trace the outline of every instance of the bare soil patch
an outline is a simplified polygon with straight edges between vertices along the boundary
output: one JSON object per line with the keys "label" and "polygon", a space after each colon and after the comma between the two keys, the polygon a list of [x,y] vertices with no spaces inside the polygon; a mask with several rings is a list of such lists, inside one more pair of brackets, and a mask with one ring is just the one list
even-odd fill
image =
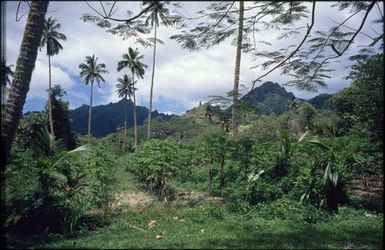
{"label": "bare soil patch", "polygon": [[188,201],[192,201],[199,200],[209,201],[222,204],[227,202],[225,198],[216,196],[210,196],[209,194],[195,191],[179,191],[181,192],[177,192],[176,195],[177,199]]}

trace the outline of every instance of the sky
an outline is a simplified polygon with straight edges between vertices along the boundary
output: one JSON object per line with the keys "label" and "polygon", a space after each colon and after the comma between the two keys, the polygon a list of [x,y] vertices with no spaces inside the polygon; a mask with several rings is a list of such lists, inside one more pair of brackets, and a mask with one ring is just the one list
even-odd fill
{"label": "sky", "polygon": [[[143,79],[137,80],[137,104],[148,107],[151,80],[152,58],[153,51],[151,47],[144,48],[139,44],[135,44],[132,39],[124,40],[120,36],[111,34],[91,22],[84,22],[80,19],[83,14],[88,13],[95,14],[85,2],[53,1],[49,5],[46,17],[56,18],[61,25],[60,32],[67,36],[67,40],[61,42],[63,48],[58,55],[52,56],[52,84],[59,84],[66,90],[67,94],[63,99],[70,102],[70,109],[74,109],[84,104],[89,105],[90,87],[85,85],[79,74],[78,65],[84,61],[86,56],[96,55],[99,63],[105,63],[109,73],[104,75],[106,82],[101,84],[100,89],[95,84],[93,105],[100,105],[119,101],[115,86],[118,78],[123,76],[128,70],[117,71],[117,63],[127,51],[129,46],[138,49],[144,56],[143,62],[148,65]],[[191,52],[182,48],[176,41],[169,39],[172,34],[180,33],[173,28],[159,27],[158,36],[165,44],[157,44],[157,52],[154,91],[153,109],[165,113],[182,114],[187,110],[197,106],[199,102],[206,102],[214,95],[224,95],[232,89],[235,60],[235,46],[231,45],[231,39],[209,49],[203,49],[197,52]],[[17,6],[19,1],[8,1],[6,5],[5,28],[5,47],[7,64],[16,64],[16,62],[29,8],[26,2],[22,2],[18,13],[20,20],[16,21]],[[43,48],[38,55],[25,105],[23,111],[42,111],[47,100],[48,76],[48,58]],[[336,70],[330,74],[331,78],[326,80],[328,87],[324,89],[320,89],[317,93],[297,90],[293,87],[284,87],[299,98],[308,99],[322,93],[333,93],[348,86],[351,82],[343,78],[348,75],[351,62],[347,61],[347,56],[343,56],[340,60],[330,65]],[[314,30],[327,30],[333,25],[333,21],[340,21],[347,17],[350,13],[346,11],[339,12],[329,6],[334,2],[317,2]],[[242,53],[240,84],[250,87],[252,81],[264,73],[261,69],[249,69],[257,63],[252,55]],[[277,49],[301,41],[303,34],[288,40],[277,41],[278,31],[259,32],[260,39],[274,41],[273,45],[266,49]],[[362,31],[367,35],[374,35],[382,30],[382,25],[373,25],[370,21],[378,18],[383,12],[383,5],[379,3],[371,12],[367,22]],[[118,11],[113,16],[119,18],[127,18],[126,10],[131,10],[135,15],[141,8],[141,2],[117,2]],[[182,2],[182,8],[178,11],[187,16],[194,16],[195,12],[207,6],[210,2]],[[277,71],[261,80],[277,82],[281,85],[291,79]],[[367,36],[359,34],[349,52],[353,53],[370,42]],[[362,16],[357,16],[345,24],[351,27],[358,27]],[[88,2],[97,9],[102,10],[98,2]],[[303,20],[304,25],[310,22],[308,18]]]}

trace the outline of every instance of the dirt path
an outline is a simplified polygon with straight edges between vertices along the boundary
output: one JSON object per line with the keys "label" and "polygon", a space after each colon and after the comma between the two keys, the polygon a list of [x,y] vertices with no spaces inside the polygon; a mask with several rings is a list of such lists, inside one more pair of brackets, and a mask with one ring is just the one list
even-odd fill
{"label": "dirt path", "polygon": [[143,192],[124,191],[115,194],[115,200],[112,205],[113,208],[121,207],[127,205],[131,208],[137,211],[142,209],[151,203],[154,199],[154,198]]}
{"label": "dirt path", "polygon": [[226,199],[222,197],[212,196],[211,196],[206,193],[194,191],[180,191],[176,193],[176,198],[182,200],[188,201],[199,200],[210,201],[216,203],[226,203]]}
{"label": "dirt path", "polygon": [[[115,200],[112,205],[113,208],[123,207],[124,206],[128,206],[135,211],[140,211],[151,203],[155,200],[155,198],[143,192],[123,191],[115,194]],[[216,203],[226,203],[226,200],[222,197],[211,196],[205,193],[194,191],[180,191],[176,193],[175,197],[177,200],[190,201],[199,200],[210,201]]]}

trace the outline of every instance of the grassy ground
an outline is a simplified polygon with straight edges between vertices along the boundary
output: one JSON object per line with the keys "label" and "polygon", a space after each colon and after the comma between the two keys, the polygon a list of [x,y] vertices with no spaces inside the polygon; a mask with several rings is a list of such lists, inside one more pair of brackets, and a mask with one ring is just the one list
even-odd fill
{"label": "grassy ground", "polygon": [[[146,208],[137,210],[129,209],[117,214],[106,223],[101,225],[93,231],[84,230],[75,237],[71,238],[65,238],[61,235],[43,235],[20,239],[8,239],[6,247],[15,248],[120,248],[167,248],[191,248],[206,249],[211,248],[296,249],[301,248],[328,249],[363,249],[383,249],[383,214],[373,217],[366,217],[363,210],[356,210],[349,208],[341,208],[340,213],[326,218],[316,217],[316,223],[309,223],[304,220],[306,212],[300,213],[290,209],[269,207],[262,213],[232,209],[230,204],[214,204],[207,201],[176,201],[165,203],[155,201]],[[122,167],[117,172],[117,184],[115,188],[115,192],[128,191],[143,191],[135,178]],[[148,228],[149,223],[155,219],[155,227]],[[282,214],[276,218],[273,214]],[[185,188],[191,188],[188,184]]]}
{"label": "grassy ground", "polygon": [[[319,248],[343,249],[347,247],[358,248],[378,249],[383,248],[383,216],[373,217],[367,217],[363,214],[353,216],[348,213],[342,212],[331,217],[325,222],[314,224],[298,221],[294,221],[282,219],[278,220],[274,219],[269,220],[255,216],[253,217],[228,212],[224,205],[201,202],[189,203],[175,202],[167,204],[155,202],[145,210],[140,212],[128,211],[118,216],[108,225],[95,231],[84,233],[72,239],[64,239],[60,238],[52,239],[50,243],[43,243],[36,241],[24,246],[43,248],[185,248],[260,248],[264,249]],[[148,228],[148,224],[153,220],[157,221],[153,228]],[[156,239],[157,235],[161,236],[161,239]]]}

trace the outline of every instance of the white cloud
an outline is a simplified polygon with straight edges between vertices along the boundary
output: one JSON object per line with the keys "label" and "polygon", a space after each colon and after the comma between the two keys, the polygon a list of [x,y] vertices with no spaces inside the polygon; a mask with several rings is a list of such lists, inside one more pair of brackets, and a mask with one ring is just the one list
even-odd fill
{"label": "white cloud", "polygon": [[[120,37],[106,32],[92,23],[85,23],[79,19],[85,13],[92,13],[91,9],[83,2],[54,2],[50,3],[48,16],[54,16],[62,26],[61,30],[67,37],[67,41],[62,42],[64,49],[57,55],[53,56],[52,82],[61,84],[66,90],[72,107],[72,102],[88,104],[89,98],[89,88],[84,87],[82,82],[78,80],[79,69],[78,65],[83,62],[86,56],[95,54],[99,59],[98,63],[105,63],[110,74],[102,75],[107,81],[94,91],[96,97],[95,104],[103,104],[120,100],[115,91],[116,79],[129,71],[125,69],[120,72],[116,70],[117,63],[121,58],[122,54],[127,52],[128,47],[137,47],[144,56],[144,63],[149,64],[143,81],[138,79],[137,104],[148,106],[152,66],[152,48],[144,48],[130,40],[124,40]],[[161,27],[158,31],[159,36],[166,44],[158,45],[154,92],[154,108],[163,111],[175,109],[190,109],[201,101],[207,101],[209,95],[224,95],[232,89],[235,59],[235,47],[230,44],[232,37],[224,43],[208,50],[192,53],[186,50],[181,49],[180,45],[169,39],[170,35],[177,33],[174,29]],[[7,64],[15,64],[25,24],[26,16],[19,22],[15,21],[17,2],[7,2],[6,23],[7,32],[6,41]],[[39,53],[32,79],[31,86],[28,98],[39,98],[46,99],[48,83],[48,68],[46,55],[43,51]],[[324,30],[333,23],[329,18],[340,21],[350,13],[331,11],[328,6],[332,3],[317,2],[317,12],[315,30],[320,29]],[[260,69],[250,70],[258,62],[249,55],[242,54],[241,74],[240,82],[249,88],[252,80],[264,73]],[[327,81],[329,88],[319,92],[332,92],[347,86],[348,82],[342,78],[347,74],[348,70],[343,68],[347,63],[338,63],[333,65],[337,70],[331,74],[333,78]],[[257,39],[271,41],[275,44],[271,47],[265,46],[266,50],[280,48],[296,42],[292,40],[282,40],[276,43],[277,31],[258,32]],[[129,9],[136,13],[140,8],[140,2],[118,2],[119,11],[115,15],[121,18],[125,17],[125,11]],[[207,2],[183,2],[184,9],[180,12],[194,15],[195,11],[207,5]],[[273,81],[283,84],[290,78],[282,75],[277,71],[262,80]],[[311,97],[316,94],[289,88],[296,95],[303,98]],[[369,40],[364,35],[358,35],[354,46],[361,46]],[[364,28],[364,32],[370,32],[373,25],[368,23]],[[23,3],[20,13],[28,12],[28,6]],[[357,18],[348,23],[353,27],[357,27]],[[298,35],[295,41],[300,41],[303,35]],[[94,6],[100,7],[97,2],[89,2]],[[303,25],[307,24],[310,19],[305,19]]]}
{"label": "white cloud", "polygon": [[[30,90],[27,96],[27,100],[31,98],[38,98],[47,99],[48,95],[46,91],[48,88],[48,73],[49,69],[48,64],[39,59],[36,62],[34,71],[32,75],[32,79],[30,85]],[[51,76],[52,87],[56,84],[60,84],[64,89],[69,89],[75,84],[70,78],[66,72],[59,68],[54,66],[51,68],[51,72],[52,78]]]}

